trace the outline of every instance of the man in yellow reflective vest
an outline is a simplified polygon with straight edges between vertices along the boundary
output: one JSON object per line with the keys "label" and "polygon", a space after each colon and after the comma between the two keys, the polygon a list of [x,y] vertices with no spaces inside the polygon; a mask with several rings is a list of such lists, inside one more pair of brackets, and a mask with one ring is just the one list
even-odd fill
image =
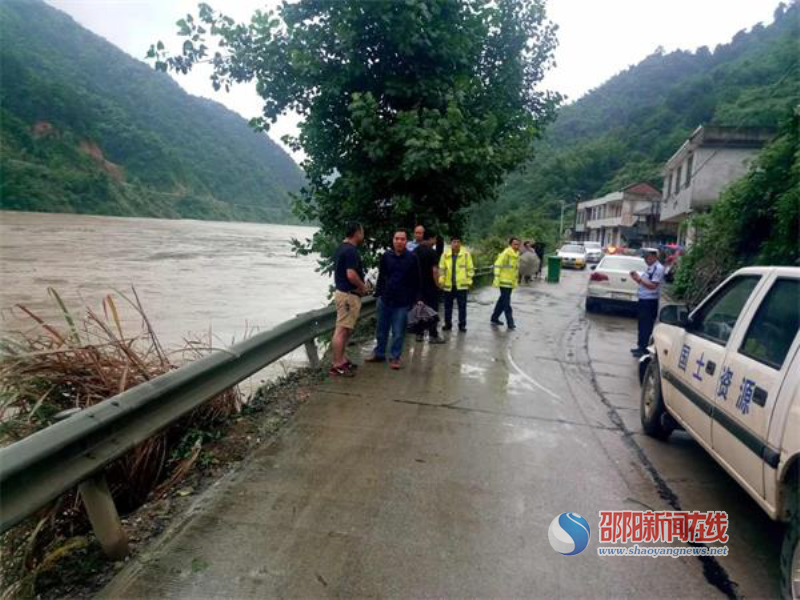
{"label": "man in yellow reflective vest", "polygon": [[442,255],[439,262],[439,286],[444,290],[445,318],[444,331],[450,331],[452,327],[452,317],[454,301],[458,303],[458,326],[460,332],[466,332],[467,319],[466,311],[468,291],[472,284],[474,275],[473,261],[469,252],[461,247],[461,240],[457,237],[452,237],[450,246]]}
{"label": "man in yellow reflective vest", "polygon": [[513,236],[509,241],[509,246],[499,254],[494,264],[494,275],[493,286],[499,288],[500,294],[491,317],[491,324],[496,325],[504,325],[499,319],[502,312],[506,318],[506,324],[509,330],[515,329],[511,304],[511,292],[517,287],[519,275],[519,256],[520,240]]}

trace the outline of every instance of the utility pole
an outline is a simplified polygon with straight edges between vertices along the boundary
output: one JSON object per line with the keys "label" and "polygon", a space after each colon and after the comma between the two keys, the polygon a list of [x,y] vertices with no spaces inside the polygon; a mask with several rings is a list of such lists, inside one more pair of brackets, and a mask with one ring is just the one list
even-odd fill
{"label": "utility pole", "polygon": [[565,205],[565,200],[562,199],[561,204],[560,222],[559,233],[559,242],[563,241],[563,224]]}

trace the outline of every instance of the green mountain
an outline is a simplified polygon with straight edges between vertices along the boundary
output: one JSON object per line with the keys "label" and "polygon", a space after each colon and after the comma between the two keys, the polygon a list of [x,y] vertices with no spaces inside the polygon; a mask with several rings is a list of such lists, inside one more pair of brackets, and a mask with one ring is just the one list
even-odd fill
{"label": "green mountain", "polygon": [[498,199],[476,206],[470,213],[471,232],[478,237],[490,232],[501,236],[533,228],[532,223],[552,223],[559,215],[562,199],[569,206],[579,198],[592,198],[643,179],[661,189],[660,168],[699,124],[777,127],[800,101],[800,82],[798,64],[800,53],[800,6],[795,2],[790,6],[782,5],[775,11],[774,22],[768,26],[758,25],[736,34],[730,43],[718,46],[713,52],[704,46],[695,52],[679,51],[666,54],[660,49],[636,65],[618,74],[574,103],[563,107],[527,166],[507,179]]}
{"label": "green mountain", "polygon": [[290,194],[303,186],[304,176],[292,159],[264,134],[254,132],[245,120],[218,103],[186,94],[167,74],[159,73],[76,23],[72,18],[38,0],[3,0],[0,4],[0,209],[162,217],[281,222],[292,220]]}

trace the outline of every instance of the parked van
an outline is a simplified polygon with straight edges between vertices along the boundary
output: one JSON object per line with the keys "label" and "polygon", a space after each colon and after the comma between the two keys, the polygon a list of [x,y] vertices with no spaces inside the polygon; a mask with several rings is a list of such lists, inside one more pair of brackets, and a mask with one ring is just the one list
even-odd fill
{"label": "parked van", "polygon": [[742,486],[771,518],[786,524],[781,556],[781,590],[787,598],[800,598],[800,351],[800,267],[755,267],[738,270],[690,312],[685,307],[670,305],[662,308],[649,351],[640,361],[641,401],[641,424],[648,435],[665,440],[677,426],[683,428]]}

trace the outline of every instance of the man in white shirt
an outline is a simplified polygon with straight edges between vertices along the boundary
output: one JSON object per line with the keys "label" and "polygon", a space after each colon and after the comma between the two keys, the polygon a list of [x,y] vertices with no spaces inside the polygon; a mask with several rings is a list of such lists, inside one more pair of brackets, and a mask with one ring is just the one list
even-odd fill
{"label": "man in white shirt", "polygon": [[647,265],[646,270],[641,273],[634,271],[630,273],[631,278],[639,284],[638,297],[638,346],[630,350],[636,359],[644,355],[651,336],[657,318],[660,295],[664,272],[664,268],[657,259],[658,250],[653,249],[646,249],[644,258]]}
{"label": "man in white shirt", "polygon": [[423,225],[420,224],[415,227],[414,232],[414,239],[407,242],[406,248],[408,252],[413,252],[423,241],[423,237],[426,231]]}

